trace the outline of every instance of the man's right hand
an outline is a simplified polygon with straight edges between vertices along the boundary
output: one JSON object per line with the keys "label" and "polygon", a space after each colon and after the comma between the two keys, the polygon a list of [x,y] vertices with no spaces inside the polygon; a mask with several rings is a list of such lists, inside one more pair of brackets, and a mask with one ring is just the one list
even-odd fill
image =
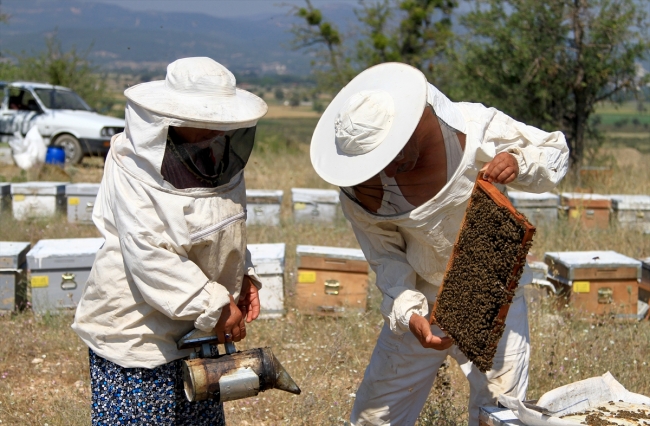
{"label": "man's right hand", "polygon": [[438,350],[444,350],[452,346],[454,342],[451,338],[446,336],[442,337],[435,336],[431,331],[430,325],[428,320],[422,316],[415,313],[411,315],[409,322],[409,329],[415,336],[423,347]]}
{"label": "man's right hand", "polygon": [[[244,318],[233,297],[230,294],[230,303],[222,308],[221,314],[217,323],[214,329],[214,331],[218,338],[219,343],[223,343],[227,341],[240,342],[246,335],[246,331]],[[226,338],[227,333],[230,337]]]}

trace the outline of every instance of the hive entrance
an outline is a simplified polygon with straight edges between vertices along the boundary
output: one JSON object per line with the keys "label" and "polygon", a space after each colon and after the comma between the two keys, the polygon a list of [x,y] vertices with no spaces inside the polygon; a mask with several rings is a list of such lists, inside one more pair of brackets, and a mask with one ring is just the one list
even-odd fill
{"label": "hive entrance", "polygon": [[497,345],[504,331],[505,319],[523,268],[535,229],[492,184],[479,179],[475,186],[434,307],[431,319],[455,341],[461,351],[483,372],[491,369]]}

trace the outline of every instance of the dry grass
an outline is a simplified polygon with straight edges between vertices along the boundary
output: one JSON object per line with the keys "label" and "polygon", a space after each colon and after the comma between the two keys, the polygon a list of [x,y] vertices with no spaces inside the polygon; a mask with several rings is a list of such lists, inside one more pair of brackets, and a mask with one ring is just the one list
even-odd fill
{"label": "dry grass", "polygon": [[280,105],[276,105],[270,104],[268,111],[264,118],[266,119],[289,118],[317,118],[321,115],[310,107],[305,107],[303,106],[295,107]]}
{"label": "dry grass", "polygon": [[[286,283],[288,315],[280,320],[256,321],[249,328],[249,336],[239,349],[268,345],[301,387],[303,395],[295,396],[278,391],[268,391],[257,397],[225,404],[228,422],[233,425],[317,425],[346,424],[354,397],[383,321],[377,310],[381,297],[372,285],[367,314],[338,318],[307,317],[296,311],[292,298],[295,267],[295,245],[306,244],[358,247],[348,223],[340,219],[334,227],[294,226],[291,219],[290,187],[329,187],[313,173],[308,160],[308,131],[295,128],[285,135],[279,131],[263,137],[247,168],[247,184],[249,188],[283,189],[285,193],[281,227],[249,227],[249,243],[285,242],[287,246]],[[0,316],[0,419],[3,425],[88,425],[89,400],[86,348],[68,326],[73,318],[69,315],[37,317],[29,313]],[[650,346],[650,323],[618,322],[603,318],[584,317],[570,310],[558,312],[551,301],[531,304],[530,316],[532,353],[529,397],[534,398],[555,387],[610,371],[630,390],[650,395],[650,370],[647,350]],[[545,251],[611,249],[636,258],[650,255],[650,236],[615,228],[589,231],[561,222],[554,228],[540,228],[532,251],[540,258]],[[466,425],[468,385],[455,362],[450,360],[448,367],[442,369],[419,421],[420,425]],[[92,227],[67,224],[64,217],[41,221],[17,222],[3,214],[0,218],[0,240],[36,241],[41,238],[88,237],[98,235]],[[650,193],[648,170],[650,156],[626,149],[614,151],[617,161],[612,180],[592,189],[603,192]],[[85,160],[73,180],[100,181],[101,169],[93,160],[87,166]],[[306,120],[303,126],[313,125],[315,120]],[[564,184],[562,190],[573,190],[570,185]],[[33,359],[43,359],[39,364],[32,364]],[[9,173],[3,168],[0,175]]]}

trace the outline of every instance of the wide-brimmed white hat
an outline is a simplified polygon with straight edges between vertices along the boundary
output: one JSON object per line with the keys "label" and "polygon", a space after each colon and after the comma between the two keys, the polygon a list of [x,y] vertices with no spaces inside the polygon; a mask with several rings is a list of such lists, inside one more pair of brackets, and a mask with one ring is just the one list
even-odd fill
{"label": "wide-brimmed white hat", "polygon": [[384,63],[372,67],[362,72],[346,85],[331,102],[321,117],[312,136],[310,152],[312,165],[320,177],[332,184],[344,187],[353,186],[367,180],[381,171],[396,157],[411,137],[421,118],[427,102],[427,80],[423,73],[414,67],[400,63]]}
{"label": "wide-brimmed white hat", "polygon": [[267,112],[268,108],[264,101],[250,92],[236,88],[236,80],[233,74],[222,65],[208,57],[181,58],[168,65],[165,80],[142,83],[126,89],[124,93],[128,100],[158,114],[189,121],[230,124],[241,123],[241,127],[250,127]]}

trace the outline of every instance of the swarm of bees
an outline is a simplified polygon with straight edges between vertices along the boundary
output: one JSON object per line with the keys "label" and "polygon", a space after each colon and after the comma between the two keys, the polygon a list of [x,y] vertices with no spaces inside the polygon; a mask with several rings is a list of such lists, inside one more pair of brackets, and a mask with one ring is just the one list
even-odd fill
{"label": "swarm of bees", "polygon": [[512,302],[516,286],[523,271],[524,260],[533,240],[523,242],[527,229],[521,218],[517,218],[506,208],[495,203],[484,191],[477,188],[473,193],[455,246],[453,255],[444,277],[442,289],[438,296],[433,314],[434,321],[449,335],[454,339],[459,348],[478,369],[483,372],[491,369],[497,346],[505,327],[505,312],[502,308]]}

